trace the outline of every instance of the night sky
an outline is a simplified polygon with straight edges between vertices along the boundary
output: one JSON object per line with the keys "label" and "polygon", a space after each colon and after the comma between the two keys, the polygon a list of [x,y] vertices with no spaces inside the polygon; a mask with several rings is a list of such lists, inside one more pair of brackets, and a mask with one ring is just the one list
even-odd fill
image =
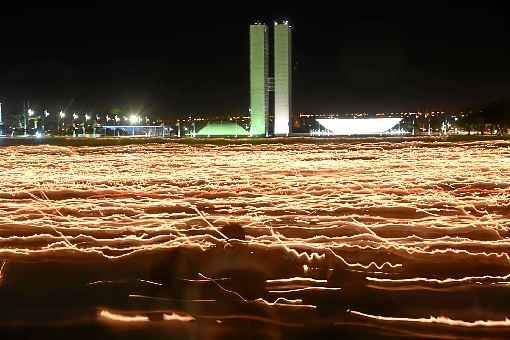
{"label": "night sky", "polygon": [[277,9],[266,3],[250,10],[245,5],[225,6],[215,3],[204,7],[192,1],[185,7],[167,2],[139,1],[135,3],[122,2],[73,8],[45,4],[45,8],[29,7],[3,8],[0,17],[1,38],[0,69],[0,97],[7,113],[22,109],[23,100],[27,100],[37,109],[57,110],[61,105],[68,110],[107,112],[114,109],[149,112],[168,117],[196,112],[213,114],[247,112],[249,104],[249,24],[256,20],[288,19],[293,26],[294,82],[294,112],[407,111],[434,109],[449,110],[484,102],[500,96],[510,96],[510,63],[509,10],[501,7],[454,7],[446,5],[429,6],[410,4],[405,6],[373,4],[356,1],[348,5],[340,3],[333,7],[325,3],[314,2]]}

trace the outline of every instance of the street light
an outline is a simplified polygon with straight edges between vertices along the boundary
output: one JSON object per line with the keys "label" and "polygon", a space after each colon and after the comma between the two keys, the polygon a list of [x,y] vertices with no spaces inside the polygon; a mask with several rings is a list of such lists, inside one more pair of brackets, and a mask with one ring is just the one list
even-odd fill
{"label": "street light", "polygon": [[[29,108],[27,111],[28,115],[28,117],[31,117],[35,115],[35,113],[33,109]],[[27,127],[28,123],[27,119],[25,119],[25,135],[27,135]],[[34,125],[35,123],[35,128],[37,131],[37,123],[35,120]]]}
{"label": "street light", "polygon": [[[139,123],[140,122],[140,118],[139,116],[135,114],[131,114],[128,118],[129,122],[131,125],[135,125]],[[133,126],[132,131],[133,137],[135,134],[135,129]]]}
{"label": "street light", "polygon": [[79,117],[77,113],[73,113],[73,125],[72,123],[73,129],[73,137],[76,137],[76,125],[74,121],[78,120]]}
{"label": "street light", "polygon": [[65,114],[61,109],[58,116],[59,118],[58,125],[58,129],[59,129],[61,133],[64,128],[64,123],[63,121],[65,117]]}
{"label": "street light", "polygon": [[41,118],[42,124],[42,132],[45,133],[45,130],[47,121],[46,117],[47,119],[50,115],[50,113],[46,110],[44,110],[44,117]]}
{"label": "street light", "polygon": [[96,115],[96,119],[93,123],[92,126],[93,124],[93,137],[96,137],[96,130],[97,122],[100,121],[100,116],[98,115]]}
{"label": "street light", "polygon": [[139,116],[135,114],[131,114],[129,117],[129,121],[131,125],[133,125],[139,123],[140,119],[140,117]]}
{"label": "street light", "polygon": [[87,122],[91,117],[87,114],[85,114],[84,119],[85,119],[83,127],[83,135],[85,135],[86,130],[86,126]]}

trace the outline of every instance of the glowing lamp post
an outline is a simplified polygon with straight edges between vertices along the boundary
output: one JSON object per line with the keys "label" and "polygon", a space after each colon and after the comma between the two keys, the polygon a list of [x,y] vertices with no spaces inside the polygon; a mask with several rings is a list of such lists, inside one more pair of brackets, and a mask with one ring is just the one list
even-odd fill
{"label": "glowing lamp post", "polygon": [[62,132],[64,128],[64,124],[63,121],[65,118],[65,113],[61,110],[59,113],[59,123],[58,121],[59,130]]}
{"label": "glowing lamp post", "polygon": [[86,132],[86,128],[87,122],[91,117],[87,114],[85,114],[84,119],[85,117],[84,123],[83,130],[83,134],[84,136]]}
{"label": "glowing lamp post", "polygon": [[31,117],[34,116],[35,112],[30,107],[27,111],[28,118],[26,115],[25,118],[25,122],[24,126],[25,130],[25,136],[27,136],[28,122]]}
{"label": "glowing lamp post", "polygon": [[44,110],[44,116],[42,118],[42,132],[44,135],[45,131],[46,125],[48,118],[50,115],[50,113],[46,110]]}
{"label": "glowing lamp post", "polygon": [[129,116],[129,121],[131,125],[135,125],[135,124],[139,123],[140,119],[141,118],[137,115],[133,114]]}
{"label": "glowing lamp post", "polygon": [[[136,125],[137,124],[140,122],[140,118],[139,116],[135,114],[131,114],[129,117],[129,121],[131,125]],[[135,133],[135,127],[133,126],[132,129],[132,134],[134,137]]]}
{"label": "glowing lamp post", "polygon": [[[115,115],[114,119],[115,121],[115,123],[117,126],[120,121],[122,119],[117,115]],[[120,137],[120,131],[119,129],[118,134]],[[115,136],[115,131],[114,134]]]}
{"label": "glowing lamp post", "polygon": [[78,120],[79,117],[77,113],[73,113],[73,137],[76,137],[76,127],[74,121]]}

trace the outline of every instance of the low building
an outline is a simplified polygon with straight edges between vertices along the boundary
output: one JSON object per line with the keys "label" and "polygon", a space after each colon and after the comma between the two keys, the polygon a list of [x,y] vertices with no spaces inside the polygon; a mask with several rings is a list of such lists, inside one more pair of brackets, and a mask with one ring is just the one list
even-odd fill
{"label": "low building", "polygon": [[316,134],[329,135],[378,135],[387,133],[398,125],[402,119],[400,118],[373,118],[351,119],[343,119],[317,119],[317,121],[324,130],[316,131]]}
{"label": "low building", "polygon": [[196,134],[197,137],[226,137],[249,136],[250,133],[242,127],[235,122],[227,121],[220,121],[218,122],[208,122],[206,126],[199,130]]}

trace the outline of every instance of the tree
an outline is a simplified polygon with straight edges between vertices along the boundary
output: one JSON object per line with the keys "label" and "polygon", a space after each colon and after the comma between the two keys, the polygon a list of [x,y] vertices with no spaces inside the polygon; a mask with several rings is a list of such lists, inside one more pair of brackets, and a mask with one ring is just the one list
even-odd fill
{"label": "tree", "polygon": [[480,108],[469,108],[464,110],[464,114],[457,122],[458,126],[463,130],[468,131],[468,135],[470,135],[472,131],[478,131],[482,134],[484,133],[485,123],[482,113]]}
{"label": "tree", "polygon": [[491,130],[495,130],[501,135],[505,133],[510,126],[510,99],[500,98],[489,103],[483,106],[481,111],[482,111],[486,124],[490,124]]}

